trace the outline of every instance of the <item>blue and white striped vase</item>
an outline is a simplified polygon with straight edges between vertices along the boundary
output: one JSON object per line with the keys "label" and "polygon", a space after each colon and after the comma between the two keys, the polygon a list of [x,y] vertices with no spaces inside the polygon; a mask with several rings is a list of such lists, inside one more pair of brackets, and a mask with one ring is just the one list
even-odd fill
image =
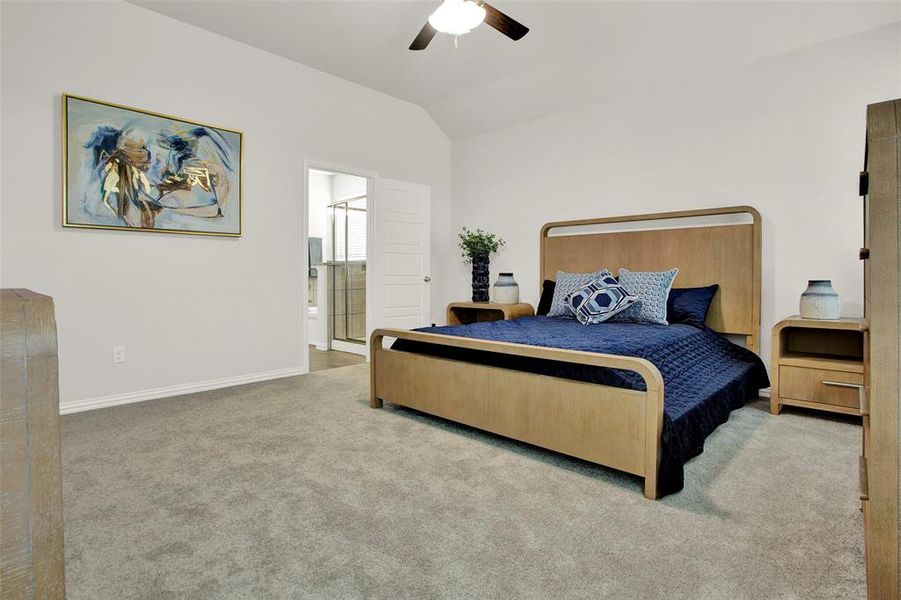
{"label": "blue and white striped vase", "polygon": [[800,314],[802,318],[825,320],[839,319],[841,304],[839,294],[833,289],[831,280],[809,280],[807,289],[802,294],[800,300]]}
{"label": "blue and white striped vase", "polygon": [[494,302],[501,304],[515,304],[519,302],[519,287],[513,276],[513,273],[507,272],[503,272],[499,274],[493,289],[494,293]]}

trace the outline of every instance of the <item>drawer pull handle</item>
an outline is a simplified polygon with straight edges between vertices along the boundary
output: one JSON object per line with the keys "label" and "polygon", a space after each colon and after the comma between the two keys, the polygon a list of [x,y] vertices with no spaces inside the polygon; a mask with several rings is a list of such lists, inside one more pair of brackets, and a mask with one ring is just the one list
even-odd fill
{"label": "drawer pull handle", "polygon": [[860,500],[863,501],[869,500],[868,491],[868,483],[867,460],[865,457],[861,456],[859,462],[859,492]]}
{"label": "drawer pull handle", "polygon": [[861,389],[864,387],[863,384],[859,384],[844,382],[840,382],[824,380],[822,383],[828,386],[843,387],[857,389]]}
{"label": "drawer pull handle", "polygon": [[868,395],[867,390],[865,386],[861,385],[859,389],[859,398],[860,412],[861,416],[865,416],[869,415]]}

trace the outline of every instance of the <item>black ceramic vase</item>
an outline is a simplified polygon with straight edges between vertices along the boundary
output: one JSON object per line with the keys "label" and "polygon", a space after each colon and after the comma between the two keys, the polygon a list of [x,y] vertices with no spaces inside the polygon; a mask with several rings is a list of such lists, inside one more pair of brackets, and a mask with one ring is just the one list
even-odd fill
{"label": "black ceramic vase", "polygon": [[488,302],[489,298],[489,256],[472,256],[472,302]]}

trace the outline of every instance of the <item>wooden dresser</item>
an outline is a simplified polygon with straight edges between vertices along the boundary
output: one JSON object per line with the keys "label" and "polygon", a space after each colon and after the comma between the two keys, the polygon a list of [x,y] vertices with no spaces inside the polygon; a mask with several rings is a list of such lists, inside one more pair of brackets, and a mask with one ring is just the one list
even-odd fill
{"label": "wooden dresser", "polygon": [[901,432],[899,425],[899,368],[899,241],[901,210],[901,99],[868,106],[867,115],[867,146],[865,171],[861,177],[861,191],[864,198],[864,248],[860,251],[864,264],[864,316],[868,326],[864,351],[864,378],[868,399],[863,409],[863,449],[861,461],[861,502],[864,515],[868,590],[869,598],[876,600],[896,600],[899,596],[899,436]]}
{"label": "wooden dresser", "polygon": [[61,599],[65,597],[59,419],[57,344],[53,299],[24,289],[2,289],[0,293],[0,338],[2,346],[2,361],[0,367],[0,540],[0,594],[4,600]]}

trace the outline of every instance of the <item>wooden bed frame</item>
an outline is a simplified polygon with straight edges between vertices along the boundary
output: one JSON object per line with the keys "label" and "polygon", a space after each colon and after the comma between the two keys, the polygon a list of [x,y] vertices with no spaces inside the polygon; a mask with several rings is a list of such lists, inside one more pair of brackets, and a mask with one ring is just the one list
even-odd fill
{"label": "wooden bed frame", "polygon": [[[643,477],[645,497],[656,500],[665,384],[656,366],[641,358],[541,347],[394,329],[376,329],[371,336],[371,407],[378,408],[386,401]],[[749,206],[721,208],[547,223],[541,230],[541,279],[554,279],[557,271],[588,272],[606,267],[613,271],[623,267],[637,271],[657,271],[679,267],[675,287],[694,287],[719,283],[706,325],[721,333],[745,336],[748,349],[758,351],[760,325],[761,225],[759,213]],[[648,390],[644,392],[394,350],[382,346],[386,337],[454,347],[633,371],[643,377]]]}

